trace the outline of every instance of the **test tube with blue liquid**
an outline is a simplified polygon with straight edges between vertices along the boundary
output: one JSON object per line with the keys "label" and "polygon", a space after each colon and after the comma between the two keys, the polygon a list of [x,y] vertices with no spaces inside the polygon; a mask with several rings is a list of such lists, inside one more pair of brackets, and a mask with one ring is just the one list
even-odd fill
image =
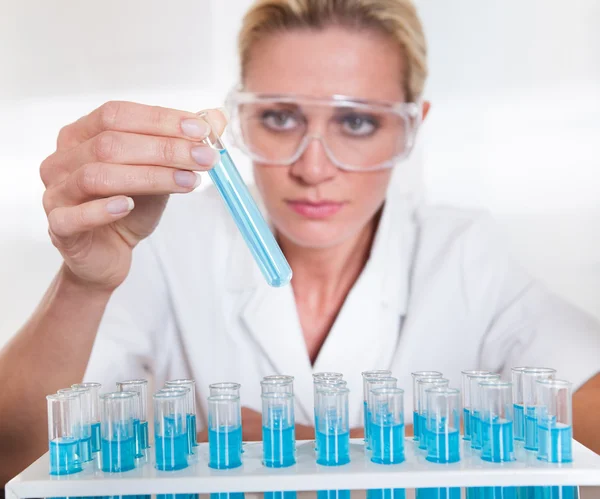
{"label": "test tube with blue liquid", "polygon": [[83,382],[85,383],[73,384],[72,389],[87,389],[90,393],[89,399],[91,432],[91,447],[92,453],[96,453],[100,452],[101,440],[99,401],[100,390],[102,385],[96,382]]}
{"label": "test tube with blue liquid", "polygon": [[537,381],[543,379],[553,379],[557,370],[550,368],[530,368],[524,370],[522,375],[523,391],[523,400],[525,419],[524,431],[525,449],[531,451],[538,451],[538,438],[537,409],[541,404],[538,398]]}
{"label": "test tube with blue liquid", "polygon": [[490,371],[480,370],[466,370],[461,372],[463,417],[463,440],[470,441],[471,439],[471,410],[470,387],[469,377],[473,376],[491,374]]}
{"label": "test tube with blue liquid", "polygon": [[365,429],[366,439],[366,449],[372,449],[372,441],[370,432],[371,428],[371,411],[373,402],[372,395],[373,390],[381,388],[397,388],[397,378],[390,376],[385,377],[379,376],[369,377],[363,378],[363,387],[366,382],[367,396],[367,402],[366,407],[368,420],[367,421],[367,426]]}
{"label": "test tube with blue liquid", "polygon": [[84,464],[93,460],[92,443],[91,410],[92,399],[90,390],[85,388],[66,388],[58,390],[58,394],[66,394],[71,393],[80,399],[81,423],[79,443],[79,450],[80,458]]}
{"label": "test tube with blue liquid", "polygon": [[413,440],[419,440],[420,430],[419,426],[418,407],[418,390],[417,379],[426,377],[431,378],[442,378],[442,373],[438,371],[417,371],[411,373],[412,378],[413,382]]}
{"label": "test tube with blue liquid", "polygon": [[133,423],[134,407],[134,394],[130,392],[114,392],[101,395],[100,400],[101,422],[101,438],[102,472],[125,472],[135,468],[135,435]]}
{"label": "test tube with blue liquid", "polygon": [[242,463],[241,456],[241,448],[242,432],[240,398],[234,395],[216,395],[208,397],[209,441],[209,467],[216,469],[230,469],[239,467]]}
{"label": "test tube with blue liquid", "polygon": [[187,424],[186,424],[188,433],[190,454],[194,454],[194,447],[198,447],[197,438],[197,423],[195,393],[195,381],[192,379],[177,379],[175,380],[167,381],[164,386],[168,388],[179,387],[189,388],[187,407],[188,412],[187,417]]}
{"label": "test tube with blue liquid", "polygon": [[268,225],[251,195],[232,159],[220,138],[215,132],[207,113],[200,113],[200,117],[204,119],[212,128],[211,134],[202,142],[218,151],[220,155],[220,161],[209,171],[209,175],[219,192],[261,271],[267,282],[270,286],[279,287],[288,284],[292,277],[292,271]]}
{"label": "test tube with blue liquid", "polygon": [[[405,460],[404,449],[404,440],[405,436],[403,390],[396,388],[380,388],[371,390],[370,425],[369,431],[372,447],[371,461],[378,464],[388,465],[401,463]],[[367,499],[403,499],[405,495],[405,489],[368,489],[367,494]]]}
{"label": "test tube with blue liquid", "polygon": [[512,392],[513,414],[513,425],[514,441],[524,441],[524,418],[523,381],[522,379],[524,370],[531,369],[531,367],[513,367],[511,370]]}
{"label": "test tube with blue liquid", "polygon": [[[423,439],[427,439],[427,460],[434,463],[445,464],[458,462],[460,458],[459,444],[460,440],[460,395],[459,390],[443,386],[434,386],[425,390],[424,395],[427,418],[419,442],[421,443]],[[417,489],[416,494],[417,499],[460,499],[460,487],[444,487],[442,488],[423,488]]]}
{"label": "test tube with blue liquid", "polygon": [[475,374],[468,376],[469,381],[470,413],[471,436],[470,443],[472,449],[481,450],[482,446],[481,402],[481,387],[480,385],[482,382],[499,380],[501,375],[493,373],[489,373],[487,374]]}
{"label": "test tube with blue liquid", "polygon": [[147,389],[148,381],[143,379],[138,379],[134,380],[129,380],[121,382],[117,382],[118,391],[125,392],[132,392],[140,394],[135,399],[134,403],[135,407],[134,421],[134,425],[136,433],[136,457],[140,458],[145,456],[145,450],[149,448],[149,433],[147,415],[147,404],[148,398]]}
{"label": "test tube with blue liquid", "polygon": [[367,381],[369,378],[386,377],[390,377],[392,373],[390,370],[372,370],[368,371],[361,372],[363,383],[363,417],[364,439],[365,442],[368,442],[368,428],[370,421],[367,408],[368,390]]}
{"label": "test tube with blue liquid", "polygon": [[426,390],[437,387],[447,387],[449,383],[449,379],[438,377],[422,377],[416,379],[417,387],[417,398],[418,422],[419,430],[418,449],[427,450],[428,437],[427,422],[427,407]]}
{"label": "test tube with blue liquid", "polygon": [[313,382],[314,394],[314,417],[315,439],[315,452],[317,452],[318,448],[317,430],[318,426],[317,401],[318,392],[322,387],[339,388],[347,388],[347,382],[341,378],[333,378],[321,377],[319,378],[315,378]]}
{"label": "test tube with blue liquid", "polygon": [[187,427],[187,394],[182,391],[160,391],[153,395],[154,413],[155,455],[155,468],[162,471],[173,471],[188,468],[188,447],[189,441]]}
{"label": "test tube with blue liquid", "polygon": [[[159,394],[165,392],[167,393],[172,392],[176,393],[183,394],[185,399],[185,407],[186,421],[190,419],[189,415],[191,411],[190,410],[190,388],[183,386],[169,386],[163,388],[158,391]],[[186,453],[188,456],[188,462],[194,459],[195,455],[191,443],[189,427],[187,427],[188,435],[186,442]]]}
{"label": "test tube with blue liquid", "polygon": [[71,392],[64,394],[47,395],[48,430],[49,446],[49,474],[54,475],[68,475],[82,471],[83,467],[79,451],[79,445],[81,422],[80,398]]}
{"label": "test tube with blue liquid", "polygon": [[315,442],[315,452],[317,449],[317,414],[316,410],[317,404],[317,388],[324,383],[328,383],[337,380],[343,380],[343,374],[335,372],[319,372],[313,374],[313,410],[314,414]]}

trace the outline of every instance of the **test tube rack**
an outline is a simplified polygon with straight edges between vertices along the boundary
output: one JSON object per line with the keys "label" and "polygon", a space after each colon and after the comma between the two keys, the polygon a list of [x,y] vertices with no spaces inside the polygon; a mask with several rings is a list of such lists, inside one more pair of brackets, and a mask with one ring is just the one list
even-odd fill
{"label": "test tube rack", "polygon": [[573,462],[566,464],[545,463],[536,459],[535,454],[516,448],[516,460],[509,463],[497,463],[485,462],[461,441],[461,461],[453,464],[436,464],[426,461],[424,453],[418,450],[412,439],[407,438],[405,444],[405,462],[394,465],[373,464],[366,453],[363,439],[353,439],[350,444],[351,462],[343,466],[329,467],[317,465],[315,460],[314,441],[297,441],[297,464],[291,467],[277,469],[264,467],[262,463],[262,443],[246,443],[242,467],[230,470],[213,470],[208,467],[208,444],[199,444],[197,462],[182,470],[173,472],[158,472],[150,461],[127,473],[102,473],[97,466],[90,466],[81,473],[58,477],[48,475],[48,454],[44,455],[6,485],[7,499],[21,499],[39,497],[52,497],[186,493],[342,490],[397,488],[468,487],[497,486],[541,486],[556,485],[589,486],[600,485],[600,456],[573,440]]}

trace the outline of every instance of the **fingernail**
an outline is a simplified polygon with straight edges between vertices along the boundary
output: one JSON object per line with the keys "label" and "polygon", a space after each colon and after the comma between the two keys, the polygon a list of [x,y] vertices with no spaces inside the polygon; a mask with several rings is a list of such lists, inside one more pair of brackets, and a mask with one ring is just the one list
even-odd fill
{"label": "fingernail", "polygon": [[200,175],[194,172],[180,170],[175,172],[174,173],[174,179],[176,184],[181,187],[188,188],[196,188],[201,183],[201,179]]}
{"label": "fingernail", "polygon": [[193,158],[199,165],[204,166],[213,166],[218,160],[219,156],[217,152],[210,147],[206,146],[196,146],[191,149],[191,154]]}
{"label": "fingernail", "polygon": [[128,197],[121,198],[115,199],[107,203],[106,209],[109,213],[114,215],[121,214],[131,211],[134,207],[134,202],[132,198]]}
{"label": "fingernail", "polygon": [[198,119],[186,119],[181,122],[181,128],[183,133],[187,136],[193,138],[204,138],[209,135],[211,130],[209,125],[205,121]]}

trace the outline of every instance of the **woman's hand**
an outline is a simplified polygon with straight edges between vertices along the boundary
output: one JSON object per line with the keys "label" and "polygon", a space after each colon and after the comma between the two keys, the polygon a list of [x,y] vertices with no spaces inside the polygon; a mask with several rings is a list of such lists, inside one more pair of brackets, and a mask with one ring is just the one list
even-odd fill
{"label": "woman's hand", "polygon": [[[88,115],[62,129],[57,139],[57,150],[41,163],[40,174],[46,188],[43,203],[48,220],[50,238],[64,258],[63,270],[68,278],[90,287],[111,291],[121,284],[129,272],[132,250],[138,242],[152,233],[158,223],[171,193],[189,193],[199,184],[199,175],[195,172],[209,170],[218,161],[218,152],[200,143],[209,133],[209,125],[192,113],[126,102],[108,102]],[[220,135],[227,121],[219,110],[209,111],[210,118]]]}

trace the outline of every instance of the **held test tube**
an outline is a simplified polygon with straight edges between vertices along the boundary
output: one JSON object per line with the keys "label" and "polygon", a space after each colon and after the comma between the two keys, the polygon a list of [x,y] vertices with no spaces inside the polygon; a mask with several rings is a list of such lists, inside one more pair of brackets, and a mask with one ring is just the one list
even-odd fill
{"label": "held test tube", "polygon": [[543,379],[553,379],[557,370],[550,368],[530,368],[523,371],[522,378],[523,401],[525,418],[524,433],[525,445],[525,449],[532,451],[538,451],[537,407],[541,405],[538,398],[537,381]]}
{"label": "held test tube", "polygon": [[209,467],[216,469],[229,469],[241,466],[241,448],[242,433],[240,399],[234,395],[216,395],[208,397],[209,454]]}
{"label": "held test tube", "polygon": [[199,117],[205,120],[211,128],[211,134],[203,142],[220,153],[220,160],[208,173],[224,201],[236,224],[268,284],[275,287],[283,286],[289,283],[292,277],[292,271],[287,261],[237,169],[233,161],[219,136],[215,133],[207,113],[200,113]]}
{"label": "held test tube", "polygon": [[436,377],[441,378],[443,373],[436,371],[417,371],[411,373],[413,381],[413,440],[419,440],[420,430],[419,426],[418,409],[418,392],[417,379],[425,377]]}
{"label": "held test tube", "polygon": [[175,380],[167,381],[164,386],[168,388],[177,387],[182,387],[189,388],[187,409],[188,413],[187,418],[188,420],[186,425],[188,433],[190,454],[193,454],[193,448],[198,446],[197,439],[197,433],[195,391],[195,381],[192,379],[177,379]]}
{"label": "held test tube", "polygon": [[121,392],[131,392],[138,393],[134,402],[135,407],[134,424],[136,435],[136,457],[144,457],[144,450],[149,449],[149,443],[147,413],[147,380],[141,379],[129,380],[121,382],[117,382],[117,389]]}
{"label": "held test tube", "polygon": [[81,421],[80,398],[72,393],[65,394],[55,394],[47,396],[49,455],[49,474],[54,475],[64,475],[76,473],[83,470],[78,448],[80,435]]}
{"label": "held test tube", "polygon": [[57,391],[58,394],[72,394],[80,399],[80,403],[79,405],[81,413],[80,422],[81,426],[78,447],[81,461],[85,463],[93,460],[92,443],[91,414],[91,393],[89,389],[81,388],[65,388]]}
{"label": "held test tube", "polygon": [[101,436],[102,472],[124,472],[135,468],[135,436],[133,424],[134,404],[134,393],[128,392],[114,392],[101,395],[100,399],[101,421]]}
{"label": "held test tube", "polygon": [[418,442],[419,442],[418,448],[425,450],[427,449],[427,440],[428,436],[427,423],[427,400],[425,390],[436,387],[448,387],[449,381],[448,379],[439,377],[421,377],[416,380],[417,384],[417,396],[418,418],[418,424],[420,433]]}
{"label": "held test tube", "polygon": [[187,395],[183,390],[161,391],[153,395],[154,411],[155,457],[155,468],[162,471],[172,471],[186,468],[188,464],[188,448],[189,444],[187,426]]}
{"label": "held test tube", "polygon": [[480,383],[486,381],[499,380],[501,375],[493,373],[489,373],[487,374],[473,374],[468,376],[469,383],[470,413],[471,436],[470,443],[472,449],[480,450],[482,446],[482,432],[480,412],[481,410],[481,390]]}
{"label": "held test tube", "polygon": [[462,395],[463,417],[463,423],[464,427],[463,432],[463,440],[470,441],[471,439],[471,411],[470,388],[469,376],[490,374],[490,371],[480,370],[466,370],[461,372]]}
{"label": "held test tube", "polygon": [[102,386],[100,383],[94,382],[83,382],[85,383],[73,384],[72,389],[88,389],[90,393],[90,411],[91,433],[91,444],[92,452],[96,453],[100,451],[100,443],[101,439],[100,434],[100,423],[99,400],[99,393]]}

